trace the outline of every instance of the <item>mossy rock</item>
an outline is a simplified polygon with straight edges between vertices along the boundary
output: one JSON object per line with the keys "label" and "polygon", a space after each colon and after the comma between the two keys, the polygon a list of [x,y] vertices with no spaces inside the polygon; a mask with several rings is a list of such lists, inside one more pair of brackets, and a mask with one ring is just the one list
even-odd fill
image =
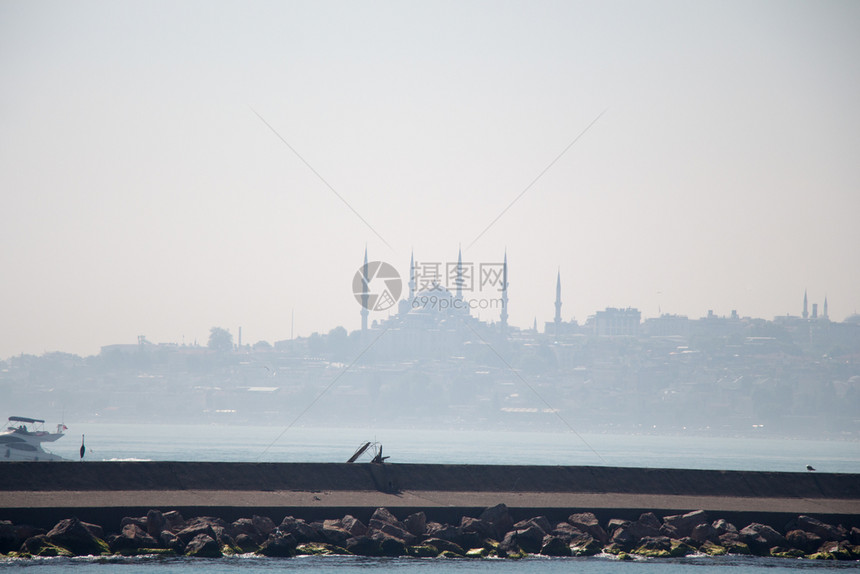
{"label": "mossy rock", "polygon": [[700,551],[711,556],[721,556],[727,554],[728,550],[723,546],[714,543],[710,541],[706,541],[700,548]]}
{"label": "mossy rock", "polygon": [[517,560],[528,557],[528,553],[527,553],[521,549],[517,548],[517,549],[511,551],[505,554],[504,558],[509,559]]}
{"label": "mossy rock", "polygon": [[459,559],[464,558],[464,555],[459,554],[449,550],[445,550],[438,554],[439,557],[450,558],[454,558]]}
{"label": "mossy rock", "polygon": [[76,555],[65,548],[48,543],[43,546],[39,550],[34,556],[43,557],[73,557]]}
{"label": "mossy rock", "polygon": [[687,556],[694,553],[695,549],[685,543],[678,540],[671,540],[671,547],[668,554],[672,557],[682,557]]}
{"label": "mossy rock", "polygon": [[141,556],[145,555],[150,556],[173,557],[177,555],[175,550],[167,548],[140,548],[136,549],[132,548],[122,549],[116,552],[115,555],[122,556]]}
{"label": "mossy rock", "polygon": [[836,560],[836,557],[830,552],[817,552],[807,556],[808,559],[817,560]]}
{"label": "mossy rock", "polygon": [[349,551],[344,548],[335,545],[322,543],[306,543],[297,546],[296,551],[297,555],[352,555]]}
{"label": "mossy rock", "polygon": [[[655,549],[651,549],[644,547],[639,547],[631,551],[631,554],[637,554],[635,555],[651,558],[667,558],[672,556],[670,550]],[[621,555],[619,553],[619,558]]]}
{"label": "mossy rock", "polygon": [[748,555],[752,554],[752,553],[749,547],[746,543],[735,541],[726,545],[727,552],[731,554],[742,555]]}
{"label": "mossy rock", "polygon": [[805,555],[801,550],[792,548],[778,547],[771,548],[770,554],[772,557],[783,558],[799,558]]}
{"label": "mossy rock", "polygon": [[633,557],[629,554],[625,552],[621,552],[617,554],[617,556],[618,560],[625,561],[629,561],[633,560]]}
{"label": "mossy rock", "polygon": [[421,558],[427,558],[436,557],[439,555],[439,551],[436,547],[428,545],[418,545],[414,546],[408,546],[408,555],[411,556]]}
{"label": "mossy rock", "polygon": [[107,542],[100,538],[95,538],[96,543],[101,549],[101,555],[108,555],[112,554],[109,546]]}
{"label": "mossy rock", "polygon": [[465,555],[468,558],[483,558],[489,555],[492,550],[483,546],[482,548],[473,548],[468,550]]}
{"label": "mossy rock", "polygon": [[233,544],[222,544],[221,549],[222,555],[240,555],[246,553],[243,549],[237,545]]}
{"label": "mossy rock", "polygon": [[570,547],[572,556],[577,557],[593,556],[602,552],[603,548],[602,544],[594,538],[583,544],[577,544]]}

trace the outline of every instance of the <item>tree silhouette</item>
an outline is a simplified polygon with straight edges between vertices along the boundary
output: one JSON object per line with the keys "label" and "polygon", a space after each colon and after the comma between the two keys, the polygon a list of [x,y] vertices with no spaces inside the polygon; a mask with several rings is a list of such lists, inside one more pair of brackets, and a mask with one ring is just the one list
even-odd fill
{"label": "tree silhouette", "polygon": [[217,352],[230,352],[233,348],[233,338],[228,330],[218,327],[212,327],[210,330],[210,334],[208,344],[208,348]]}

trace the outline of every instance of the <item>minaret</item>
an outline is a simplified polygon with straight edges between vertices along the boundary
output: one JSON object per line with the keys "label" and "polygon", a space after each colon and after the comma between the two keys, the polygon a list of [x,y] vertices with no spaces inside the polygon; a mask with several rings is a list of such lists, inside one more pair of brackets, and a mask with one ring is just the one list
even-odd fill
{"label": "minaret", "polygon": [[458,261],[457,265],[456,288],[456,299],[462,299],[462,288],[463,282],[462,265],[462,261],[461,248],[458,248]]}
{"label": "minaret", "polygon": [[828,312],[828,305],[827,298],[826,295],[824,300],[823,307],[823,319],[827,320],[829,319]]}
{"label": "minaret", "polygon": [[555,308],[555,315],[554,322],[557,324],[562,321],[561,314],[561,308],[562,304],[561,297],[560,269],[559,268],[557,279],[556,293]]}
{"label": "minaret", "polygon": [[410,269],[409,292],[409,301],[411,302],[414,297],[415,291],[415,280],[414,257],[414,250],[410,256]]}
{"label": "minaret", "polygon": [[808,311],[808,305],[807,292],[805,289],[804,293],[803,304],[803,308],[802,315],[803,319],[808,319],[809,314]]}
{"label": "minaret", "polygon": [[361,329],[363,333],[367,331],[368,316],[369,314],[368,306],[369,290],[369,273],[368,268],[367,247],[365,247],[364,262],[362,269],[362,298],[361,321]]}
{"label": "minaret", "polygon": [[555,315],[554,319],[555,329],[555,337],[558,338],[559,334],[560,325],[562,321],[561,314],[561,308],[562,304],[561,297],[560,269],[559,269],[557,277],[556,295],[555,306]]}
{"label": "minaret", "polygon": [[508,286],[507,275],[507,262],[506,251],[505,251],[503,267],[502,288],[502,307],[500,315],[502,330],[507,330],[508,313],[507,309],[508,301],[508,297],[507,290]]}

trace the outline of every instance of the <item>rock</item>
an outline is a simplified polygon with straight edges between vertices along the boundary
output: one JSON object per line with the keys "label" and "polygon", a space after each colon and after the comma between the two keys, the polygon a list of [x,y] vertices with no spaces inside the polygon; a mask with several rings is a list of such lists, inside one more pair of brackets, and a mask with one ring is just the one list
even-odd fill
{"label": "rock", "polygon": [[360,520],[350,515],[346,515],[341,521],[343,528],[349,532],[353,536],[358,536],[366,534],[368,529]]}
{"label": "rock", "polygon": [[802,558],[805,554],[803,551],[795,548],[789,548],[780,546],[776,546],[770,549],[770,556],[780,558]]}
{"label": "rock", "polygon": [[813,533],[819,536],[823,541],[839,541],[845,539],[846,533],[838,528],[806,515],[800,515],[796,522],[796,528],[804,531]]}
{"label": "rock", "polygon": [[352,534],[344,528],[340,520],[325,520],[322,525],[322,527],[318,530],[324,542],[330,544],[337,546],[344,546],[347,540],[352,537]]}
{"label": "rock", "polygon": [[499,556],[504,558],[512,554],[516,555],[525,553],[519,546],[516,539],[516,531],[513,530],[506,533],[502,540],[497,547],[497,552]]}
{"label": "rock", "polygon": [[16,550],[20,547],[22,541],[18,537],[14,526],[11,521],[3,520],[0,523],[0,554],[10,552]]}
{"label": "rock", "polygon": [[622,549],[626,552],[629,552],[634,547],[636,540],[634,536],[629,531],[628,527],[623,526],[615,529],[610,539],[609,543]]}
{"label": "rock", "polygon": [[195,538],[200,535],[204,535],[208,536],[214,540],[217,540],[217,535],[210,524],[202,523],[193,523],[176,533],[176,537],[186,546]]}
{"label": "rock", "polygon": [[564,538],[565,538],[569,541],[574,538],[583,534],[583,532],[574,526],[566,522],[557,523],[550,534]]}
{"label": "rock", "polygon": [[788,532],[785,537],[790,547],[804,552],[804,554],[811,554],[817,551],[823,541],[821,537],[816,534],[797,529]]}
{"label": "rock", "polygon": [[439,555],[439,551],[434,547],[426,544],[411,546],[408,549],[408,555],[419,558],[430,558],[435,557]]}
{"label": "rock", "polygon": [[589,534],[594,538],[598,540],[602,543],[606,543],[609,538],[606,532],[600,525],[596,517],[593,513],[577,513],[569,516],[567,522],[581,531]]}
{"label": "rock", "polygon": [[158,539],[165,527],[166,523],[164,516],[159,510],[152,509],[148,511],[146,519],[146,531],[153,539]]}
{"label": "rock", "polygon": [[721,537],[721,545],[726,548],[727,552],[731,554],[744,555],[748,555],[752,553],[749,546],[745,543],[741,542],[737,537],[732,538],[728,537],[725,538]]}
{"label": "rock", "polygon": [[465,553],[464,549],[459,545],[450,541],[438,538],[431,538],[426,540],[425,540],[423,544],[436,548],[438,553],[448,551],[457,554],[464,555]]}
{"label": "rock", "polygon": [[432,538],[439,538],[444,540],[453,541],[458,537],[460,533],[459,529],[450,525],[433,522],[427,524],[425,536]]}
{"label": "rock", "polygon": [[237,544],[239,544],[239,537],[242,536],[250,538],[258,546],[268,538],[268,533],[264,535],[254,524],[253,520],[248,518],[241,518],[231,523],[231,530],[235,535]]}
{"label": "rock", "polygon": [[717,532],[718,536],[729,533],[737,534],[738,530],[735,525],[723,519],[718,519],[713,522],[712,525]]}
{"label": "rock", "polygon": [[173,550],[178,554],[184,554],[185,549],[185,545],[175,534],[168,530],[163,530],[159,538],[162,547]]}
{"label": "rock", "polygon": [[513,529],[516,530],[524,530],[532,526],[534,526],[541,530],[545,535],[552,531],[552,526],[545,516],[539,516],[524,520],[514,524]]}
{"label": "rock", "polygon": [[492,539],[483,536],[476,532],[458,532],[458,535],[452,540],[465,549],[469,549],[483,547],[485,542]]}
{"label": "rock", "polygon": [[380,542],[366,535],[349,538],[346,543],[346,550],[355,555],[368,556],[381,556]]}
{"label": "rock", "polygon": [[174,510],[162,514],[165,522],[165,528],[169,529],[172,532],[177,532],[185,527],[185,520],[179,512]]}
{"label": "rock", "polygon": [[253,524],[260,533],[264,536],[268,537],[277,527],[273,521],[269,517],[265,516],[253,515],[251,520]]}
{"label": "rock", "polygon": [[603,548],[603,545],[589,534],[584,533],[579,536],[575,537],[570,541],[569,546],[573,556],[592,556],[601,552]]}
{"label": "rock", "polygon": [[185,548],[185,555],[192,557],[209,558],[218,558],[223,556],[221,549],[215,538],[207,534],[201,533],[193,537],[187,544]]}
{"label": "rock", "polygon": [[849,533],[849,539],[853,545],[860,545],[860,528],[856,527],[852,527]]}
{"label": "rock", "polygon": [[322,542],[317,531],[309,525],[302,519],[298,519],[291,516],[287,516],[283,520],[278,528],[283,534],[291,534],[296,539],[298,543],[317,542]]}
{"label": "rock", "polygon": [[505,504],[499,504],[495,506],[486,508],[479,517],[479,519],[488,522],[493,525],[495,530],[492,538],[496,540],[501,540],[512,527],[514,523],[508,508]]}
{"label": "rock", "polygon": [[109,552],[107,545],[104,541],[97,538],[87,529],[81,521],[76,518],[71,518],[60,521],[47,533],[46,538],[51,544],[65,548],[77,556],[90,555],[98,555]]}
{"label": "rock", "polygon": [[405,530],[405,526],[389,511],[386,508],[382,507],[375,510],[368,524],[368,527],[375,528],[374,522],[394,525]]}
{"label": "rock", "polygon": [[460,534],[477,534],[479,540],[490,539],[495,539],[496,535],[496,529],[494,525],[487,521],[479,518],[467,517],[463,517],[458,529]]}
{"label": "rock", "polygon": [[120,530],[128,524],[134,524],[140,528],[145,531],[147,530],[147,517],[122,517],[120,524]]}
{"label": "rock", "polygon": [[491,550],[485,547],[479,548],[473,548],[468,550],[464,556],[467,558],[482,558],[486,557],[490,554]]}
{"label": "rock", "polygon": [[297,546],[296,551],[297,555],[346,555],[350,554],[345,548],[323,543],[306,543]]}
{"label": "rock", "polygon": [[711,524],[703,523],[694,527],[691,533],[690,538],[700,544],[709,541],[716,543],[719,539],[719,533],[715,527]]}
{"label": "rock", "polygon": [[648,512],[642,514],[638,520],[631,523],[627,528],[631,535],[637,540],[648,537],[657,537],[661,536],[660,528],[662,524],[658,518],[652,512]]}
{"label": "rock", "polygon": [[856,558],[846,542],[842,541],[839,542],[835,541],[827,541],[819,548],[819,553],[824,553],[832,555],[837,560],[853,560]]}
{"label": "rock", "polygon": [[126,551],[135,551],[144,548],[156,548],[160,546],[159,542],[136,524],[132,523],[128,523],[123,527],[122,532],[111,540],[110,545],[110,549],[115,553],[120,553]]}
{"label": "rock", "polygon": [[724,555],[729,551],[723,546],[710,541],[706,541],[700,546],[699,551],[712,556],[719,556]]}
{"label": "rock", "polygon": [[250,535],[246,533],[241,533],[235,537],[236,546],[240,549],[245,553],[252,552],[258,550],[260,544]]}
{"label": "rock", "polygon": [[659,536],[655,537],[645,537],[641,539],[635,549],[632,550],[632,553],[648,557],[670,557],[670,551],[672,547],[670,539],[666,537]]}
{"label": "rock", "polygon": [[546,534],[542,529],[533,524],[522,530],[515,530],[508,533],[513,535],[513,543],[524,551],[530,554],[535,554],[539,553],[543,543],[543,539]]}
{"label": "rock", "polygon": [[753,553],[759,555],[766,556],[770,554],[770,549],[775,546],[788,546],[787,540],[778,532],[771,527],[760,523],[753,523],[738,532],[741,541],[747,544]]}
{"label": "rock", "polygon": [[24,541],[20,550],[23,553],[29,554],[33,556],[48,557],[56,557],[58,556],[71,557],[76,554],[67,549],[49,542],[45,534],[40,534],[29,538]]}
{"label": "rock", "polygon": [[557,536],[548,535],[544,538],[539,554],[547,556],[571,556],[572,552],[570,547],[564,539]]}
{"label": "rock", "polygon": [[298,544],[296,538],[290,534],[271,534],[255,553],[269,557],[292,557],[296,555],[296,549]]}
{"label": "rock", "polygon": [[426,516],[424,512],[418,512],[408,515],[404,523],[406,530],[416,537],[420,537],[424,535],[427,524]]}
{"label": "rock", "polygon": [[679,537],[690,536],[693,529],[697,525],[710,522],[704,510],[698,510],[681,515],[666,516],[663,520],[664,523],[675,528]]}
{"label": "rock", "polygon": [[682,557],[696,552],[695,548],[683,540],[674,540],[670,539],[670,557]]}
{"label": "rock", "polygon": [[[201,516],[190,519],[185,523],[185,527],[176,534],[186,543],[190,539],[188,533],[193,533],[192,538],[199,533],[204,533],[213,537],[221,546],[235,544],[230,534],[232,529],[231,525],[224,520],[218,517]],[[206,530],[207,526],[211,531],[211,533]]]}
{"label": "rock", "polygon": [[380,542],[380,552],[382,556],[395,557],[403,556],[408,554],[407,547],[403,540],[395,537],[384,537]]}
{"label": "rock", "polygon": [[372,536],[381,535],[380,538],[396,538],[405,544],[412,544],[418,539],[402,527],[395,524],[381,522],[377,520],[372,519],[368,522],[370,527],[368,531]]}

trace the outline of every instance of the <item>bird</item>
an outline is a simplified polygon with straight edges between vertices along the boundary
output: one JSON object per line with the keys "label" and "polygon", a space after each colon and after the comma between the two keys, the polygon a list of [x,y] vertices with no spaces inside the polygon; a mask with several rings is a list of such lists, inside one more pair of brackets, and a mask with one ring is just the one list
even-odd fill
{"label": "bird", "polygon": [[815,471],[816,469],[810,465],[806,465],[806,469],[809,471]]}
{"label": "bird", "polygon": [[86,450],[86,448],[84,442],[84,436],[82,433],[82,443],[80,449],[80,459],[82,460],[84,457]]}

